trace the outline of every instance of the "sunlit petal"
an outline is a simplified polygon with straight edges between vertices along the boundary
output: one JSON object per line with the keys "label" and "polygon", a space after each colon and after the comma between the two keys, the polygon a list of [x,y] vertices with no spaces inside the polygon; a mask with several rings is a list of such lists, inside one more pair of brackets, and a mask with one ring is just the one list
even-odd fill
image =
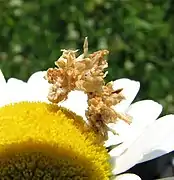
{"label": "sunlit petal", "polygon": [[7,102],[9,103],[14,102],[24,101],[28,100],[28,97],[27,96],[29,93],[27,86],[27,85],[28,84],[23,81],[15,78],[11,78],[7,81],[6,88],[7,93],[6,91],[6,93],[8,100]]}
{"label": "sunlit petal", "polygon": [[68,96],[68,99],[64,101],[59,103],[59,105],[60,105],[68,109],[69,109],[74,112],[78,115],[83,117],[84,119],[85,120],[86,120],[85,111],[86,111],[88,106],[87,101],[87,96],[84,92],[80,91],[71,91]]}
{"label": "sunlit petal", "polygon": [[[112,155],[111,159],[111,163],[116,167],[113,171],[114,174],[117,174],[123,172],[127,170],[139,162],[141,162],[146,155],[150,153],[154,155],[149,158],[147,158],[148,160],[157,157],[155,153],[154,154],[151,152],[159,150],[157,149],[162,143],[167,141],[173,133],[174,123],[174,115],[168,115],[159,119],[152,124],[148,127],[145,130],[129,147],[121,156],[117,157],[116,157]],[[164,154],[167,153],[166,151]],[[174,143],[173,146],[174,148]]]}
{"label": "sunlit petal", "polygon": [[37,72],[31,75],[31,76],[28,80],[27,85],[28,83],[28,87],[32,93],[30,97],[30,100],[33,101],[41,101],[48,102],[47,96],[48,96],[49,89],[50,85],[46,79],[44,79],[44,77],[46,73],[46,71],[40,71],[38,72]]}
{"label": "sunlit petal", "polygon": [[6,92],[7,94],[6,87],[6,81],[3,74],[1,70],[0,71],[0,106],[4,106],[2,105],[6,104],[7,98]]}
{"label": "sunlit petal", "polygon": [[162,110],[162,106],[158,103],[154,101],[150,100],[144,100],[142,101],[141,101],[134,103],[128,108],[127,113],[129,115],[133,118],[132,120],[131,127],[136,128],[137,128],[137,130],[141,131],[142,129],[143,128],[150,124],[156,120],[160,114]]}
{"label": "sunlit petal", "polygon": [[142,179],[138,176],[134,174],[127,173],[117,176],[116,177],[114,180],[140,180]]}
{"label": "sunlit petal", "polygon": [[[131,118],[132,116],[132,122],[130,125],[122,121],[118,121],[117,123],[110,123],[108,126],[119,134],[119,138],[116,136],[115,135],[115,140],[113,134],[109,136],[109,138],[111,137],[112,138],[105,142],[108,146],[112,144],[117,144],[119,139],[119,140],[122,139],[122,141],[126,141],[126,146],[125,144],[120,146],[116,149],[115,149],[113,153],[119,155],[126,148],[136,139],[138,135],[140,135],[144,128],[146,127],[156,120],[162,110],[162,106],[159,104],[151,100],[142,100],[144,101],[140,101],[133,104],[128,108],[127,113]],[[124,145],[124,149],[123,147]]]}
{"label": "sunlit petal", "polygon": [[0,71],[0,87],[4,86],[6,83],[6,81],[3,74],[1,70]]}
{"label": "sunlit petal", "polygon": [[[140,163],[146,161],[159,157],[172,151],[174,151],[174,130],[172,132],[172,125],[174,129],[174,116],[174,115],[168,115],[156,120],[162,122],[156,122],[157,125],[153,128],[155,128],[154,133],[157,133],[152,135],[153,139],[151,140],[150,138],[148,146],[151,146],[151,149],[147,150],[144,154],[143,159],[142,159],[139,161]],[[151,132],[148,132],[152,134],[152,128]],[[165,128],[167,130],[162,130]],[[164,133],[167,131],[167,134]],[[155,126],[155,124],[153,125]]]}
{"label": "sunlit petal", "polygon": [[140,83],[137,81],[129,80],[131,79],[121,78],[123,79],[119,79],[115,81],[114,80],[113,86],[114,90],[116,90],[122,88],[123,88],[122,94],[125,96],[125,100],[122,101],[114,107],[115,110],[120,112],[124,112],[129,106],[134,99],[138,92],[140,87]]}

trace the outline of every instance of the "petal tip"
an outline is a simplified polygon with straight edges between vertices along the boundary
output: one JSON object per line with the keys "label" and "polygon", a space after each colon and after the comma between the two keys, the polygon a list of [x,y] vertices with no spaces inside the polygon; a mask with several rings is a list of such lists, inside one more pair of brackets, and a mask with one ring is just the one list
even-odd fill
{"label": "petal tip", "polygon": [[115,178],[115,180],[140,180],[142,179],[138,176],[134,174],[129,173],[125,173],[125,174],[120,175]]}
{"label": "petal tip", "polygon": [[6,83],[6,81],[2,72],[0,68],[0,82],[2,83]]}
{"label": "petal tip", "polygon": [[29,78],[27,82],[28,83],[38,81],[36,80],[41,80],[42,77],[44,81],[44,78],[46,71],[36,71],[38,72],[33,73]]}

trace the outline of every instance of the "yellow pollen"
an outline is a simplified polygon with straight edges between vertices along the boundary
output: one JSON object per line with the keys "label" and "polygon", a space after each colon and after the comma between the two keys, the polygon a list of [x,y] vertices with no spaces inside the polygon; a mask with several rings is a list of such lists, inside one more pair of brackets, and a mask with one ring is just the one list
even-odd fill
{"label": "yellow pollen", "polygon": [[27,180],[31,179],[54,180],[109,180],[111,176],[111,168],[109,162],[109,156],[104,146],[97,144],[97,137],[93,131],[85,128],[86,127],[84,121],[73,113],[63,108],[58,107],[57,105],[35,102],[31,103],[27,102],[23,102],[9,105],[0,108],[0,175],[1,179],[6,179]]}

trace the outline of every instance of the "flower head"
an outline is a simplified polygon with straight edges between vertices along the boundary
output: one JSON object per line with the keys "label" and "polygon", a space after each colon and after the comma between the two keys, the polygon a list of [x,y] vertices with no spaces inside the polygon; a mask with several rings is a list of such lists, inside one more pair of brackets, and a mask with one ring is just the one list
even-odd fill
{"label": "flower head", "polygon": [[107,67],[107,63],[103,56],[109,52],[106,50],[98,51],[88,55],[87,39],[84,44],[84,53],[77,57],[77,51],[71,50],[63,50],[63,54],[55,63],[58,68],[50,69],[46,72],[38,72],[33,74],[27,82],[11,78],[6,82],[1,72],[0,77],[0,96],[1,94],[0,109],[0,172],[1,177],[23,179],[37,178],[46,179],[96,179],[141,180],[138,176],[131,174],[120,174],[136,164],[158,157],[173,150],[173,139],[174,115],[168,115],[156,120],[163,109],[161,105],[151,100],[145,100],[131,104],[138,91],[140,86],[139,82],[127,79],[120,79],[107,84],[103,81],[106,74],[103,70]]}
{"label": "flower head", "polygon": [[111,175],[111,168],[109,163],[105,163],[109,160],[109,156],[106,150],[103,146],[97,144],[97,136],[91,131],[86,129],[84,121],[73,113],[55,105],[43,103],[39,103],[20,102],[22,103],[13,104],[5,106],[0,109],[0,122],[1,126],[0,137],[0,177],[8,178],[27,179],[33,178],[40,179],[50,179],[57,178],[62,179],[66,178],[69,179],[100,179],[107,180]]}

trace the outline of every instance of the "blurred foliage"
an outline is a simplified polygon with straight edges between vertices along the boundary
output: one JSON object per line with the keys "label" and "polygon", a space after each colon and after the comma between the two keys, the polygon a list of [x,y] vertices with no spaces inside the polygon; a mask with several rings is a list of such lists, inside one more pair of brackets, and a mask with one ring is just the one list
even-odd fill
{"label": "blurred foliage", "polygon": [[85,36],[89,36],[89,47],[90,51],[106,48],[110,51],[109,60],[109,71],[108,80],[112,80],[116,78],[126,77],[137,80],[141,82],[141,90],[138,97],[140,99],[150,98],[162,103],[165,108],[165,112],[174,112],[174,80],[173,76],[174,70],[174,1],[170,0],[166,1],[162,0],[146,0],[142,1],[136,0],[88,0],[84,1],[76,0],[0,0],[0,67],[7,78],[14,77],[26,80],[33,72],[46,69],[54,66],[54,62],[60,55],[60,49],[65,48],[81,48]]}

